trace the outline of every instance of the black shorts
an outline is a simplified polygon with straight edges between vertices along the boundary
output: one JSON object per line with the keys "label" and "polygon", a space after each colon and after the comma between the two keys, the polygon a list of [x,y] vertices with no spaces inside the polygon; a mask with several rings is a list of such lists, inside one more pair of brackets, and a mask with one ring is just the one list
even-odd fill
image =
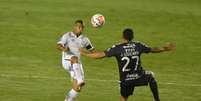
{"label": "black shorts", "polygon": [[153,77],[153,73],[145,73],[149,71],[145,71],[143,75],[138,79],[130,81],[121,81],[120,86],[120,90],[121,96],[125,97],[126,98],[131,95],[133,95],[134,88],[137,86],[144,86],[148,85],[148,84],[151,80]]}

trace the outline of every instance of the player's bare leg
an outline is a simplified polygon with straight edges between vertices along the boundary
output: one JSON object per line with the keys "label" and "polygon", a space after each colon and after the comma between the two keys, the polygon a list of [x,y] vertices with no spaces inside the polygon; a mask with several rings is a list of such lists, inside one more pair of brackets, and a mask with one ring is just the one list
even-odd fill
{"label": "player's bare leg", "polygon": [[128,97],[125,97],[121,96],[120,99],[120,101],[127,101]]}
{"label": "player's bare leg", "polygon": [[71,58],[71,63],[73,67],[75,74],[78,78],[79,79],[73,79],[72,85],[72,89],[70,90],[68,95],[65,101],[74,101],[78,94],[81,90],[81,89],[84,85],[85,84],[83,80],[79,80],[80,75],[81,76],[80,72],[79,72],[81,68],[79,63],[78,62],[78,58],[74,56]]}

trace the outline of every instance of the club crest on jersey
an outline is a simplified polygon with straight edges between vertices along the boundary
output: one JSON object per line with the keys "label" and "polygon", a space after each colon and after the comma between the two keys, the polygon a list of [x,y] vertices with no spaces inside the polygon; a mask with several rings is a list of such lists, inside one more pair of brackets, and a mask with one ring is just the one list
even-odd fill
{"label": "club crest on jersey", "polygon": [[71,39],[72,42],[76,41],[74,40],[76,39]]}

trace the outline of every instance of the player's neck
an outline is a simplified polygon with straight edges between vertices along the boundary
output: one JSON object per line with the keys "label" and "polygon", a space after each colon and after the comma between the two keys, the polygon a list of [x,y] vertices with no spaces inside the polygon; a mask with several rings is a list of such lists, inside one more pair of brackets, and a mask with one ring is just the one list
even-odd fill
{"label": "player's neck", "polygon": [[126,40],[122,40],[122,43],[128,43],[130,41]]}
{"label": "player's neck", "polygon": [[123,40],[122,43],[126,43],[126,44],[131,42],[133,41]]}
{"label": "player's neck", "polygon": [[78,37],[82,34],[79,34],[73,31],[73,34],[77,37]]}

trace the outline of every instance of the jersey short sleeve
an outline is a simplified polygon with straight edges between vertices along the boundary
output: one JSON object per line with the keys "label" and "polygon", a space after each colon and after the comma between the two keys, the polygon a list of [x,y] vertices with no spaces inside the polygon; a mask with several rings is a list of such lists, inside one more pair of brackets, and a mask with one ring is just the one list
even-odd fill
{"label": "jersey short sleeve", "polygon": [[139,43],[139,46],[142,53],[147,53],[151,52],[151,47],[148,46],[142,43]]}
{"label": "jersey short sleeve", "polygon": [[65,34],[61,37],[57,43],[58,44],[60,44],[64,46],[66,43],[67,45],[68,33],[67,33]]}
{"label": "jersey short sleeve", "polygon": [[117,46],[113,45],[112,48],[109,48],[106,50],[104,52],[106,56],[106,57],[110,57],[115,56],[118,54],[118,50]]}
{"label": "jersey short sleeve", "polygon": [[82,43],[83,47],[87,49],[88,50],[93,50],[94,48],[89,39],[90,38],[85,37],[84,39],[83,37],[83,42]]}

